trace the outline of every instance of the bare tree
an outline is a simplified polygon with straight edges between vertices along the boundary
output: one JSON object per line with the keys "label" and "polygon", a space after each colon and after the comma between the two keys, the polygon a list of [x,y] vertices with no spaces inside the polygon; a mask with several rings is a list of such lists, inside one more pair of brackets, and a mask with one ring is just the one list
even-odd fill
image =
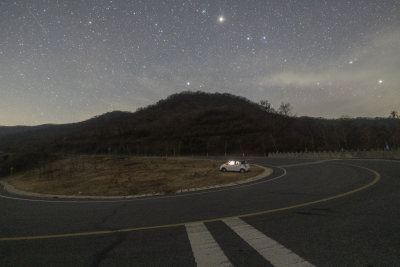
{"label": "bare tree", "polygon": [[271,133],[270,136],[272,142],[275,149],[275,152],[278,153],[279,151],[277,146],[276,141],[273,135]]}
{"label": "bare tree", "polygon": [[266,112],[273,113],[275,113],[276,112],[271,103],[270,104],[268,100],[262,100],[261,99],[260,104]]}
{"label": "bare tree", "polygon": [[292,108],[290,104],[291,103],[285,103],[283,101],[278,109],[278,113],[282,115],[289,116],[293,115],[292,114]]}
{"label": "bare tree", "polygon": [[391,111],[389,118],[395,119],[399,119],[400,117],[398,112],[393,110],[394,111]]}

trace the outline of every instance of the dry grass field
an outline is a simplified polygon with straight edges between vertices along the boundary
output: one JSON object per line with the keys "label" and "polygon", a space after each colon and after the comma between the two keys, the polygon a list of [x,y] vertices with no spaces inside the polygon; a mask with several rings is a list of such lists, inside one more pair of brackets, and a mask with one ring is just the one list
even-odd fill
{"label": "dry grass field", "polygon": [[115,156],[96,156],[76,155],[74,156],[67,156],[59,160],[21,174],[10,176],[6,181],[15,187],[24,191],[48,194],[97,196],[122,196],[151,193],[171,193],[186,189],[234,182],[256,176],[263,172],[262,168],[252,165],[249,173],[235,173],[231,172],[223,173],[219,171],[219,166],[222,162],[203,160],[147,157]]}

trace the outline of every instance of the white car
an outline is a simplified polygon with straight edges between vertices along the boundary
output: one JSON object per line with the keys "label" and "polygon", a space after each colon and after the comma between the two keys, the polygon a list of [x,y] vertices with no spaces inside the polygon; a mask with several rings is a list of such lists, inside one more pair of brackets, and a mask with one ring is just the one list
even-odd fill
{"label": "white car", "polygon": [[231,160],[225,163],[220,166],[220,171],[224,172],[229,171],[235,171],[244,173],[250,170],[250,166],[247,161],[243,160],[241,161],[235,160]]}

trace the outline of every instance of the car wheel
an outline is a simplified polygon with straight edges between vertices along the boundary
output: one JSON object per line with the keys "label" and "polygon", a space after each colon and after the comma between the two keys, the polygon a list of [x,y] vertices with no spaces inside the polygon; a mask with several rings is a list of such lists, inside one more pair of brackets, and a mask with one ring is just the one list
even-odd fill
{"label": "car wheel", "polygon": [[243,173],[246,171],[244,169],[240,169],[240,172]]}
{"label": "car wheel", "polygon": [[221,170],[222,172],[226,172],[226,168],[222,168]]}

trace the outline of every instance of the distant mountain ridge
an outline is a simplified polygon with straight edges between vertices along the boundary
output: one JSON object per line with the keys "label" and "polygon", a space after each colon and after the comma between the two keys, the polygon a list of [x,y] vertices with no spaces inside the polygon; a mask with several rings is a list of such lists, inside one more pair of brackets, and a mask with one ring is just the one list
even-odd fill
{"label": "distant mountain ridge", "polygon": [[50,124],[43,124],[45,125],[31,126],[0,126],[0,136],[2,136],[10,134],[15,134],[23,132],[30,131],[33,129],[45,128],[53,126]]}
{"label": "distant mountain ridge", "polygon": [[225,93],[185,92],[174,94],[152,105],[133,112],[114,111],[77,123],[54,125],[0,127],[0,151],[28,151],[33,150],[74,153],[126,153],[144,155],[156,154],[163,155],[210,154],[240,153],[265,154],[278,151],[298,151],[356,149],[374,149],[383,148],[387,145],[398,147],[400,143],[400,120],[379,118],[371,119],[366,118],[329,120],[320,118],[301,117],[297,118],[266,111],[262,106],[245,98]]}

